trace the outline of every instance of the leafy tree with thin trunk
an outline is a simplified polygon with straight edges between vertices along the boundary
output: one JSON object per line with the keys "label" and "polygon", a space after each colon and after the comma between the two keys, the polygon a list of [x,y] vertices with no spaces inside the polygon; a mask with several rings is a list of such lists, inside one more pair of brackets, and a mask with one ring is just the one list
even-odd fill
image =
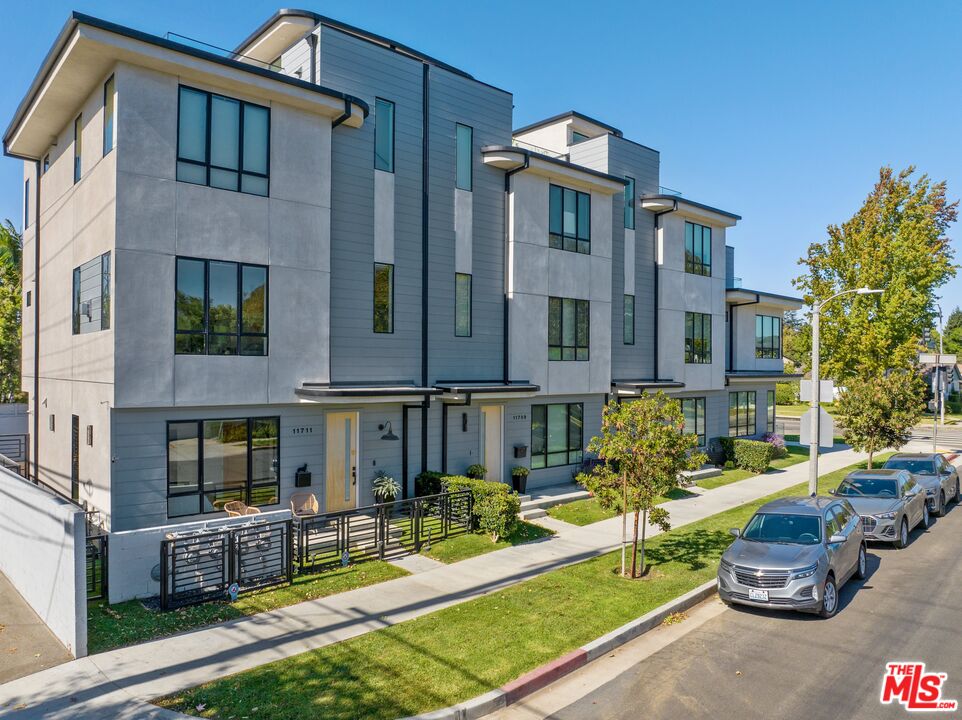
{"label": "leafy tree with thin trunk", "polygon": [[943,330],[943,341],[944,351],[949,354],[962,354],[962,311],[957,306],[949,315],[945,323]]}
{"label": "leafy tree with thin trunk", "polygon": [[869,452],[868,469],[872,469],[873,457],[876,452],[889,447],[900,448],[910,440],[912,427],[921,419],[924,405],[924,383],[918,373],[912,370],[903,370],[865,379],[855,378],[848,381],[835,406],[835,415],[842,427],[844,440],[858,451]]}
{"label": "leafy tree with thin trunk", "polygon": [[868,378],[880,375],[888,369],[907,369],[913,364],[923,332],[932,327],[936,300],[935,291],[955,276],[956,268],[946,229],[957,219],[958,203],[947,200],[945,182],[933,182],[924,173],[913,182],[914,167],[897,172],[883,166],[877,182],[856,214],[840,226],[829,224],[827,241],[810,245],[807,255],[799,261],[806,271],[793,284],[804,292],[806,304],[823,300],[841,291],[865,286],[885,290],[881,295],[866,296],[848,295],[835,300],[823,309],[821,317],[822,377],[832,378],[844,387],[852,377]]}
{"label": "leafy tree with thin trunk", "polygon": [[9,403],[23,400],[21,389],[21,280],[22,238],[8,219],[0,227],[0,402]]}
{"label": "leafy tree with thin trunk", "polygon": [[[645,548],[646,530],[649,522],[666,532],[670,527],[668,511],[655,505],[658,499],[678,487],[680,472],[687,470],[696,470],[707,458],[695,450],[698,444],[697,435],[686,433],[680,404],[663,393],[659,393],[624,402],[610,401],[603,410],[601,434],[589,442],[588,451],[597,454],[599,461],[591,470],[578,476],[578,481],[595,494],[604,509],[618,508],[622,514],[622,575],[634,578],[645,573]],[[630,570],[626,558],[627,544],[627,514],[633,512]],[[639,529],[641,534],[639,559]]]}

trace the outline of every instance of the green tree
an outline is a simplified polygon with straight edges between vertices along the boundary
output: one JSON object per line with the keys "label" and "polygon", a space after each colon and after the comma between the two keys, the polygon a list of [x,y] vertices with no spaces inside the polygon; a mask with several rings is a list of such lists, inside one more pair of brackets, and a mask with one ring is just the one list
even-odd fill
{"label": "green tree", "polygon": [[946,229],[957,219],[958,202],[947,201],[945,182],[932,183],[926,174],[912,182],[913,167],[896,173],[890,167],[882,167],[876,185],[856,214],[840,226],[829,225],[827,242],[810,244],[807,256],[799,261],[807,271],[793,282],[804,294],[809,305],[841,291],[865,286],[884,289],[883,295],[842,297],[826,306],[822,313],[821,332],[823,375],[844,384],[854,376],[871,377],[891,368],[908,368],[914,361],[920,336],[932,325],[936,290],[956,274]]}
{"label": "green tree", "polygon": [[835,405],[835,416],[842,427],[844,440],[857,450],[869,453],[868,468],[872,468],[873,457],[876,452],[888,447],[900,448],[910,440],[912,427],[922,418],[925,389],[923,379],[913,370],[903,370],[864,379],[855,377],[847,382],[845,391],[841,393]]}
{"label": "green tree", "polygon": [[21,283],[22,238],[8,219],[0,227],[0,402],[8,403],[24,400],[21,388]]}
{"label": "green tree", "polygon": [[[602,506],[609,509],[618,508],[622,515],[622,554],[621,571],[623,576],[638,577],[639,524],[641,528],[640,549],[641,574],[645,573],[645,532],[649,521],[664,530],[670,528],[668,511],[655,505],[657,497],[665,495],[678,486],[679,475],[682,471],[698,469],[705,461],[705,456],[695,451],[698,443],[696,434],[685,433],[683,414],[679,403],[659,391],[630,402],[609,402],[603,410],[601,434],[590,441],[587,450],[597,454],[600,461],[589,473],[581,473],[577,480],[595,494]],[[627,531],[627,513],[630,509],[634,513],[630,572],[626,567]]]}
{"label": "green tree", "polygon": [[811,330],[808,322],[795,311],[785,313],[782,330],[782,339],[783,357],[792,371],[796,372],[807,371],[810,364],[811,340]]}
{"label": "green tree", "polygon": [[962,353],[962,311],[957,306],[949,315],[944,325],[943,340],[944,352],[951,354],[958,354]]}

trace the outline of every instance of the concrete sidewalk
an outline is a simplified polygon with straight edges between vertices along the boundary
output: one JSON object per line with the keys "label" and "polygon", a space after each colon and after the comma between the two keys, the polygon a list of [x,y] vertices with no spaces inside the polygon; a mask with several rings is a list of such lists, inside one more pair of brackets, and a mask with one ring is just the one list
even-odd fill
{"label": "concrete sidewalk", "polygon": [[[564,528],[554,537],[491,553],[391,581],[147,643],[84,658],[0,686],[0,717],[88,720],[107,718],[164,718],[183,717],[148,705],[144,701],[344,640],[484,595],[555,569],[619,548],[621,520],[617,517],[587,526]],[[780,471],[743,480],[696,496],[666,503],[673,527],[678,527],[807,481],[807,461]],[[827,453],[821,457],[820,470],[824,474],[864,459],[865,455],[846,449]],[[649,538],[660,531],[649,527]]]}

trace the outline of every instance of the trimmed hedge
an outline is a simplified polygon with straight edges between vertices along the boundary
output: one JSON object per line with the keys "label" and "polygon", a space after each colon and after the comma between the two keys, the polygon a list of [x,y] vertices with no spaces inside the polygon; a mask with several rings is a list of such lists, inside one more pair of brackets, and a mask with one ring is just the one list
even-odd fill
{"label": "trimmed hedge", "polygon": [[769,442],[749,440],[734,440],[735,464],[740,468],[760,474],[767,470],[774,453],[774,446]]}
{"label": "trimmed hedge", "polygon": [[726,436],[716,438],[724,455],[724,462],[736,462],[735,449],[735,439]]}
{"label": "trimmed hedge", "polygon": [[445,474],[437,471],[425,471],[418,474],[415,478],[415,496],[419,497],[423,496],[439,494],[444,491],[444,482]]}
{"label": "trimmed hedge", "polygon": [[516,527],[520,510],[520,499],[507,484],[459,476],[449,476],[444,478],[447,489],[452,492],[463,490],[470,490],[473,498],[473,516],[476,529],[480,530],[490,535],[495,543],[499,538],[508,536]]}

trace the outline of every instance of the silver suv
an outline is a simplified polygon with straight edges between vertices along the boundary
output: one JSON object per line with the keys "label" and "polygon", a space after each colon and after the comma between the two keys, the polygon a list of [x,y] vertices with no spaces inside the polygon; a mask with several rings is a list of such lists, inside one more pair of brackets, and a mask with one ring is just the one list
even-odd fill
{"label": "silver suv", "polygon": [[897,453],[886,461],[884,468],[906,470],[912,473],[918,483],[925,491],[930,513],[936,516],[945,515],[947,504],[952,501],[960,502],[960,482],[956,469],[939,453]]}
{"label": "silver suv", "polygon": [[879,469],[875,470],[861,470],[850,473],[832,494],[847,499],[861,517],[866,541],[893,542],[897,548],[903,548],[909,543],[909,532],[917,526],[927,529],[929,525],[929,509],[924,491],[910,472],[903,470]]}
{"label": "silver suv", "polygon": [[791,609],[818,613],[823,617],[832,617],[838,609],[839,588],[853,575],[862,580],[866,575],[866,551],[860,517],[845,499],[821,497],[780,498],[761,506],[742,531],[734,527],[730,532],[737,538],[722,556],[718,573],[718,592],[723,602],[777,609]]}

